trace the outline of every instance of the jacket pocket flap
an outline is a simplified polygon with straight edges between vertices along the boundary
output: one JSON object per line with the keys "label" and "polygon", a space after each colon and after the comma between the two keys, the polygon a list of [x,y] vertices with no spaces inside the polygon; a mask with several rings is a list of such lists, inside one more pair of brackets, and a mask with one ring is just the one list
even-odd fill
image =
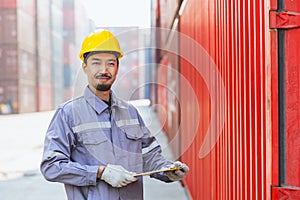
{"label": "jacket pocket flap", "polygon": [[82,141],[83,144],[88,145],[99,144],[108,140],[104,133],[102,133],[99,131],[87,131],[89,132],[84,132],[80,133],[80,137]]}
{"label": "jacket pocket flap", "polygon": [[141,127],[138,125],[129,125],[131,126],[126,126],[121,129],[123,129],[125,133],[127,138],[134,140],[137,140],[143,137],[143,133]]}

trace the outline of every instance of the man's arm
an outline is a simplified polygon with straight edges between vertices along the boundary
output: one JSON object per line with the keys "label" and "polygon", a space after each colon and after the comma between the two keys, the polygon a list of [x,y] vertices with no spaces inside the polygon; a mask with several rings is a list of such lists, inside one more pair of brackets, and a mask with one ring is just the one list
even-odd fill
{"label": "man's arm", "polygon": [[66,115],[60,107],[56,112],[48,128],[45,139],[44,146],[44,152],[40,168],[43,175],[47,180],[55,182],[59,182],[73,185],[80,186],[96,185],[97,178],[97,174],[99,174],[99,166],[94,166],[82,165],[76,162],[71,161],[71,149],[75,146],[76,142],[72,131],[69,126]]}
{"label": "man's arm", "polygon": [[144,168],[143,169],[144,172],[158,170],[166,168],[175,167],[179,167],[183,170],[178,170],[171,172],[166,172],[168,173],[163,172],[157,173],[150,175],[152,177],[160,180],[166,182],[171,182],[180,180],[184,178],[189,169],[188,168],[185,164],[178,161],[174,162],[168,160],[163,157],[161,153],[162,153],[161,147],[155,137],[151,136],[150,132],[145,125],[141,117],[139,115],[139,120],[143,131],[144,133],[144,137],[142,138],[142,142],[143,164]]}

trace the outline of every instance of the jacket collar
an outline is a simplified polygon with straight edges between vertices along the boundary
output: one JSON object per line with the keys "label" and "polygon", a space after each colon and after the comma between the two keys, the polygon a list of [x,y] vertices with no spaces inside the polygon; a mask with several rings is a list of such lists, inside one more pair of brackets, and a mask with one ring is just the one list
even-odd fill
{"label": "jacket collar", "polygon": [[[99,115],[101,113],[109,107],[103,100],[98,97],[90,90],[88,86],[85,89],[84,93],[84,97],[86,100]],[[117,107],[125,109],[128,108],[128,104],[124,101],[120,99],[111,91],[111,107]]]}
{"label": "jacket collar", "polygon": [[112,90],[111,93],[111,105],[112,107],[116,107],[125,109],[128,108],[128,103],[127,103],[116,96],[114,92]]}

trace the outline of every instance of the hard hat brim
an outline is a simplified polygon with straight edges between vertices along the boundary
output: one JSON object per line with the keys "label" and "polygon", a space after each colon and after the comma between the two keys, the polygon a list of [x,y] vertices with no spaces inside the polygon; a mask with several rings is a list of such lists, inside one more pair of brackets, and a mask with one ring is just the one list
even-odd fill
{"label": "hard hat brim", "polygon": [[83,60],[85,60],[92,55],[102,53],[107,53],[112,54],[117,58],[115,59],[120,59],[121,53],[114,51],[90,51],[92,52],[87,52],[83,54]]}

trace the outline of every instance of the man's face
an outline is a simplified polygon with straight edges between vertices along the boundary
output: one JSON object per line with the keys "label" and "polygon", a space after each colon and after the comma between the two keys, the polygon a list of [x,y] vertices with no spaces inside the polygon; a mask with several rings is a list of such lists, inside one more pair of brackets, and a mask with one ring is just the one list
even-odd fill
{"label": "man's face", "polygon": [[99,53],[89,56],[86,62],[82,64],[83,69],[87,76],[90,89],[94,91],[108,91],[111,87],[115,80],[117,75],[118,69],[117,61],[115,55],[108,53]]}

